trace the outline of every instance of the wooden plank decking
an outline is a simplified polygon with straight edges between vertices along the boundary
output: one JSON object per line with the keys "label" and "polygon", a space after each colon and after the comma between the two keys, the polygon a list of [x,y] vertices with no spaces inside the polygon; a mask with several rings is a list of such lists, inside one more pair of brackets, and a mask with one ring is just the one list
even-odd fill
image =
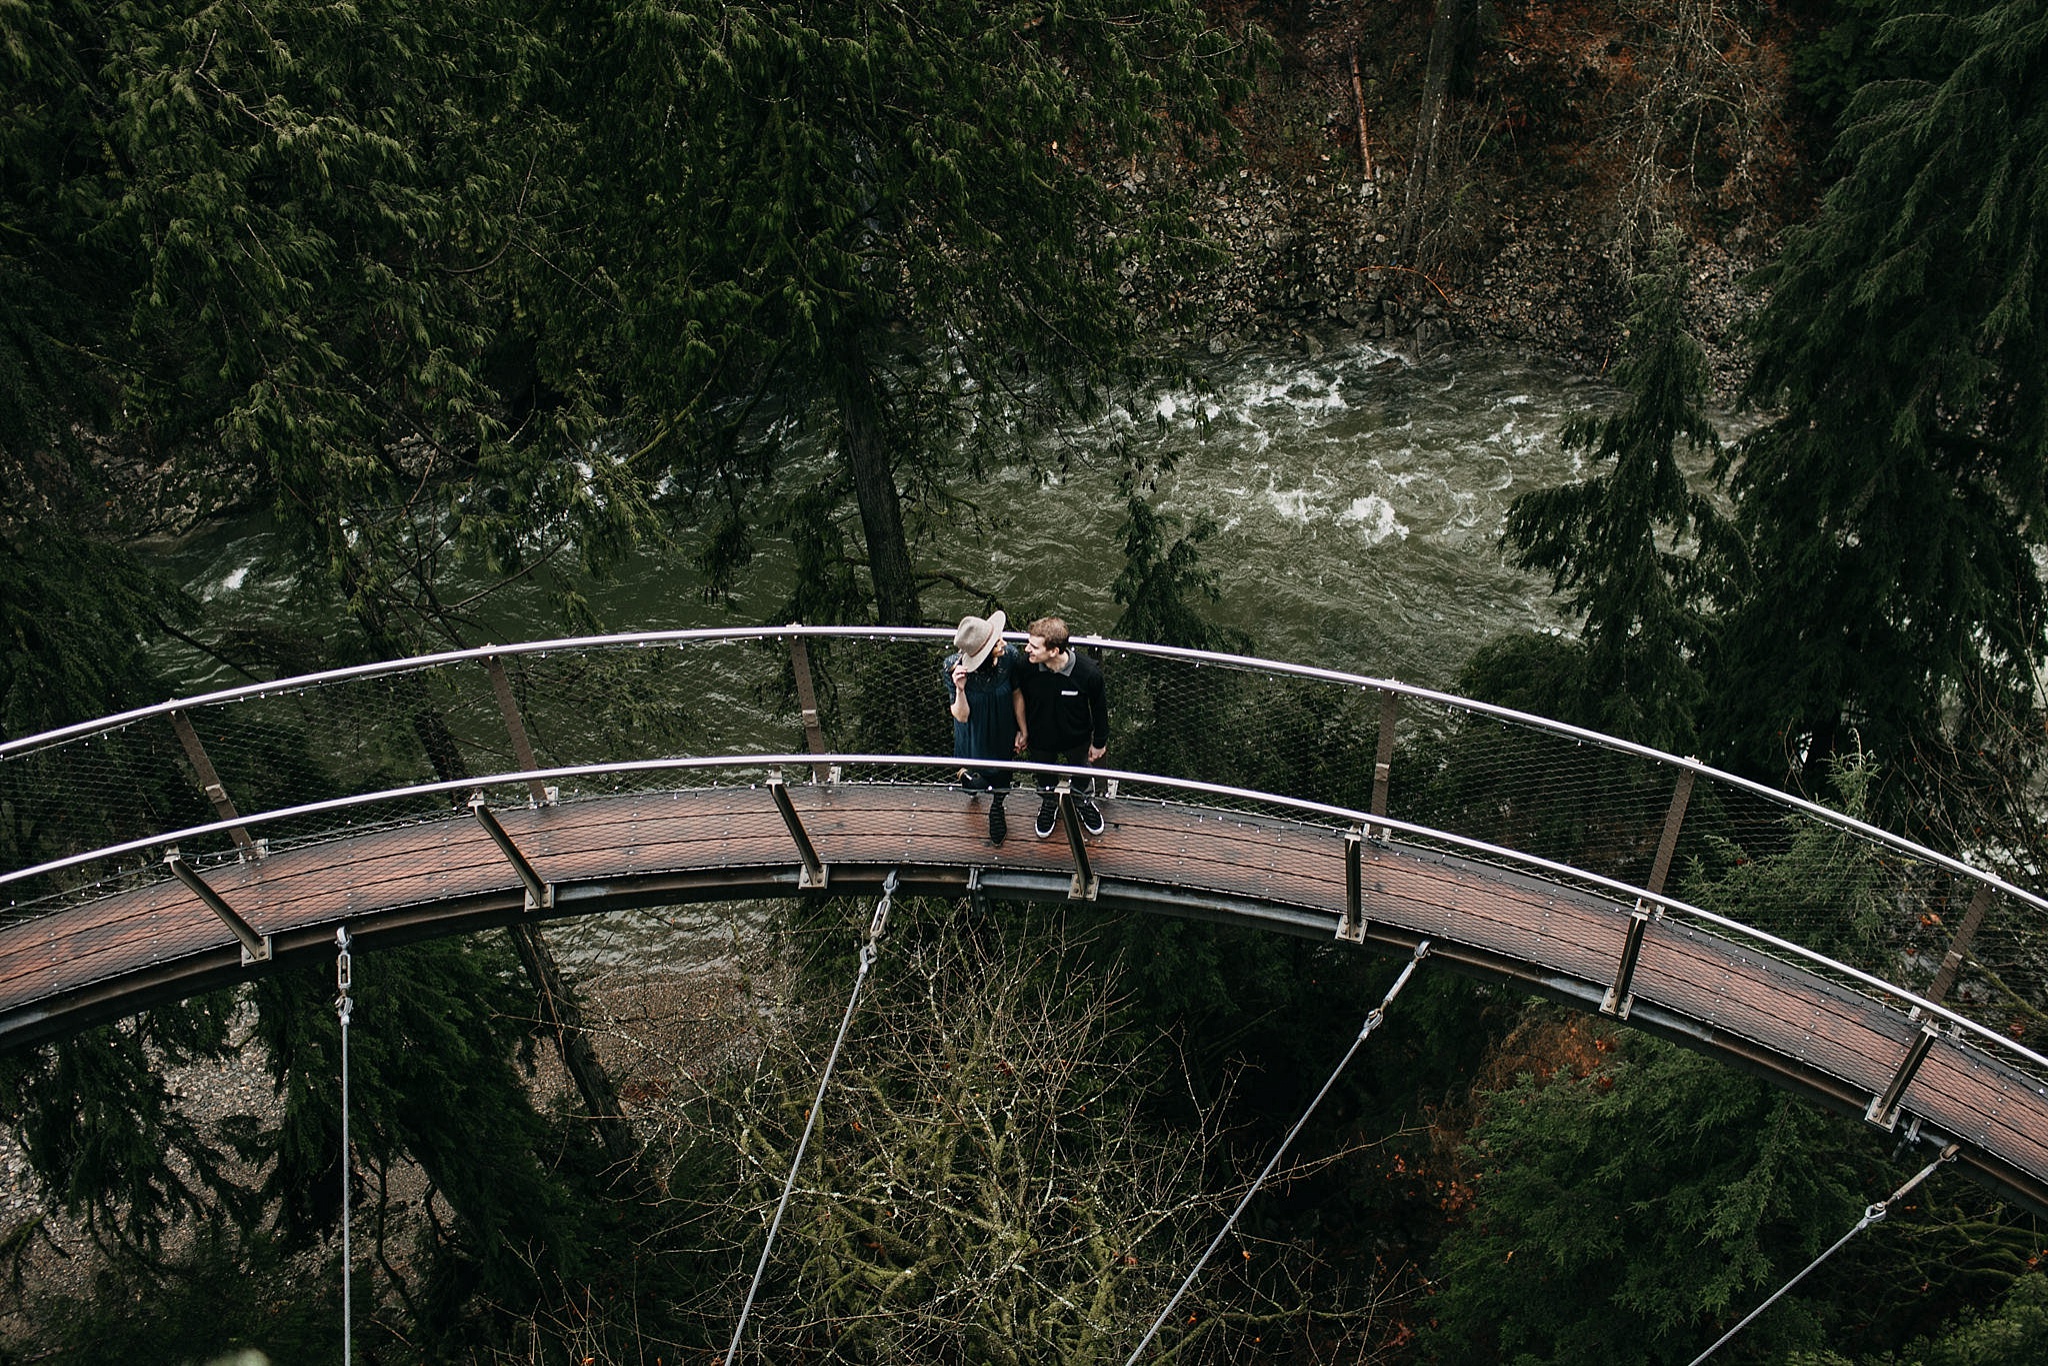
{"label": "wooden plank decking", "polygon": [[[1854,1113],[1883,1089],[1920,1028],[1902,1013],[1749,948],[1668,920],[1650,925],[1634,979],[1633,1023],[1712,1051]],[[362,947],[504,923],[525,914],[523,885],[481,825],[467,814],[279,851],[261,861],[207,870],[209,884],[273,945],[277,962],[331,954],[336,926],[346,924]],[[797,852],[766,788],[744,787],[623,795],[497,813],[505,829],[556,895],[551,916],[698,899],[797,895]],[[1404,952],[1426,937],[1434,954],[1465,970],[1516,982],[1592,1009],[1614,976],[1627,922],[1625,908],[1593,894],[1441,852],[1368,844],[1362,871],[1370,946]],[[179,883],[169,880],[0,929],[0,1047],[23,1045],[162,1000],[254,975],[229,929]],[[1300,935],[1331,937],[1345,907],[1344,837],[1334,829],[1173,803],[1105,801],[1110,828],[1088,845],[1104,903],[1226,919]],[[942,786],[798,786],[788,789],[838,892],[871,892],[894,867],[909,891],[960,895],[973,879],[994,896],[1064,898],[1072,868],[1065,838],[1033,839],[1029,791],[1012,796],[1012,836],[999,850],[986,841],[986,807]],[[1967,1046],[1938,1042],[1903,1098],[1905,1115],[1964,1145],[1962,1160],[1984,1178],[2048,1211],[2048,1085]]]}

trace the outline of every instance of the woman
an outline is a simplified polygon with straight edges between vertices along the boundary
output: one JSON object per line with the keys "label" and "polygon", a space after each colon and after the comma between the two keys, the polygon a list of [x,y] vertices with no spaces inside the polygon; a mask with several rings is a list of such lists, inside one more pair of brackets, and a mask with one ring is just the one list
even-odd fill
{"label": "woman", "polygon": [[[963,759],[1010,759],[1020,723],[1019,708],[1012,675],[1020,656],[1002,637],[1007,618],[999,609],[986,619],[970,615],[960,620],[955,639],[956,651],[945,658],[942,667],[954,730],[954,756]],[[993,793],[988,822],[991,842],[1000,845],[1006,836],[1005,796],[1011,785],[1011,773],[1005,769],[983,771],[969,768],[962,769],[962,786],[976,794],[985,787]]]}

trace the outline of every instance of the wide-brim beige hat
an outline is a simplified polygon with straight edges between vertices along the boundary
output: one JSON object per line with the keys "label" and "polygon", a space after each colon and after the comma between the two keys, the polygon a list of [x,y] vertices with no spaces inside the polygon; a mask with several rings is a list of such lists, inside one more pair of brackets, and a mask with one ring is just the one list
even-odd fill
{"label": "wide-brim beige hat", "polygon": [[977,670],[991,653],[1006,627],[1005,613],[999,609],[986,618],[970,615],[961,620],[956,631],[955,645],[961,656],[961,665],[969,671]]}

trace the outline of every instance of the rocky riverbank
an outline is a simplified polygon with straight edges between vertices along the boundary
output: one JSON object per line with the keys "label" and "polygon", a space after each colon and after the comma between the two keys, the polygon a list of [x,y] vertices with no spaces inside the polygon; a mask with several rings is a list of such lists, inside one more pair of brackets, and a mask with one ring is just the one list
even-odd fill
{"label": "rocky riverbank", "polygon": [[[1627,317],[1627,283],[1593,229],[1576,230],[1568,198],[1541,206],[1496,204],[1497,217],[1480,256],[1432,271],[1400,265],[1394,253],[1401,212],[1398,180],[1328,172],[1294,177],[1248,167],[1200,207],[1199,223],[1222,246],[1222,260],[1213,274],[1191,287],[1188,303],[1203,323],[1169,335],[1181,344],[1220,355],[1253,341],[1264,346],[1290,338],[1311,354],[1332,343],[1359,339],[1396,340],[1421,353],[1457,340],[1509,347],[1565,358],[1594,373],[1610,367]],[[1740,350],[1737,326],[1753,299],[1744,284],[1759,262],[1716,241],[1691,244],[1693,320],[1724,391],[1739,382]]]}
{"label": "rocky riverbank", "polygon": [[1808,212],[1813,191],[1789,59],[1795,19],[1675,5],[1669,13],[1642,13],[1609,0],[1551,0],[1498,9],[1493,32],[1466,53],[1469,70],[1444,105],[1435,171],[1418,184],[1433,6],[1393,7],[1315,0],[1272,15],[1278,57],[1241,113],[1247,164],[1198,194],[1194,220],[1223,248],[1219,266],[1178,301],[1197,322],[1176,340],[1220,355],[1243,343],[1296,338],[1305,350],[1348,337],[1399,339],[1420,352],[1459,340],[1545,353],[1598,373],[1611,366],[1628,314],[1628,272],[1657,234],[1678,231],[1692,272],[1691,318],[1724,395],[1741,382],[1740,320],[1755,301],[1745,282],[1771,256],[1783,224]]}

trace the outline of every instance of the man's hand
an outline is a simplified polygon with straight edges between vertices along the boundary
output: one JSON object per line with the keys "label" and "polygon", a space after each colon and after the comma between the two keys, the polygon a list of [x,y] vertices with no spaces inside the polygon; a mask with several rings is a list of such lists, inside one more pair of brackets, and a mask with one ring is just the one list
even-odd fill
{"label": "man's hand", "polygon": [[1097,762],[1106,754],[1106,746],[1097,746],[1091,745],[1087,752],[1087,760],[1091,765]]}
{"label": "man's hand", "polygon": [[1020,729],[1014,739],[1014,751],[1019,754],[1025,753],[1028,749],[1028,737],[1025,731]]}

